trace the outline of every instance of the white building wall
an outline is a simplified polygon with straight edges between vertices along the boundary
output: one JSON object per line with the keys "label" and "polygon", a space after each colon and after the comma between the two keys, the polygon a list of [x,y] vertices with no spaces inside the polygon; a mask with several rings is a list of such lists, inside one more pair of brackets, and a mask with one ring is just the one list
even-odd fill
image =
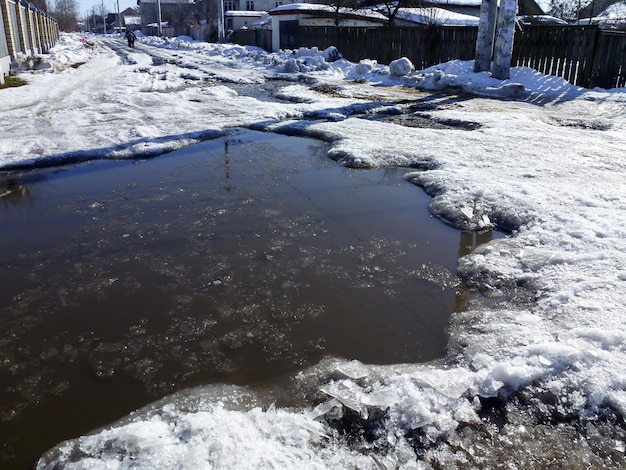
{"label": "white building wall", "polygon": [[238,10],[245,11],[264,11],[268,12],[273,9],[279,6],[296,3],[313,3],[309,0],[299,0],[296,2],[292,0],[224,0],[225,11],[234,11]]}

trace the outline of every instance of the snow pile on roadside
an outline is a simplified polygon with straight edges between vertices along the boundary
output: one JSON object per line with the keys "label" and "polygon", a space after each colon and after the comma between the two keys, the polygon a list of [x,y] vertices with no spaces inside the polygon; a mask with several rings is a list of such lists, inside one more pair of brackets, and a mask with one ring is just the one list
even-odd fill
{"label": "snow pile on roadside", "polygon": [[[315,48],[269,53],[255,47],[194,42],[185,37],[170,39],[141,37],[139,43],[154,45],[173,52],[153,64],[153,57],[139,49],[126,53],[124,61],[97,42],[102,39],[64,33],[49,55],[40,57],[40,69],[23,74],[31,86],[11,89],[11,100],[0,100],[0,110],[6,118],[0,125],[3,134],[12,137],[0,140],[0,167],[61,164],[99,158],[132,158],[157,155],[220,135],[227,128],[237,126],[258,126],[291,119],[327,119],[338,121],[356,114],[375,112],[366,106],[403,112],[392,104],[368,99],[318,95],[313,99],[290,102],[260,102],[253,96],[242,95],[222,84],[258,85],[272,78],[287,76],[293,81],[304,75],[309,79],[341,88],[347,81],[366,82],[379,86],[407,86],[430,90],[452,87],[475,95],[545,100],[549,96],[573,99],[586,92],[553,77],[547,77],[525,68],[513,68],[511,81],[500,81],[472,72],[472,62],[454,61],[421,71],[414,71],[408,59],[400,59],[388,67],[367,59],[356,65],[339,57],[339,51],[332,47],[322,51]],[[370,162],[365,155],[361,166],[382,165],[418,165],[431,157],[412,156],[405,146],[392,154],[383,152]],[[338,142],[332,157],[343,162],[346,155]],[[191,51],[186,55],[175,52],[181,49]],[[124,41],[119,38],[106,38],[107,41]]]}
{"label": "snow pile on roadside", "polygon": [[[413,86],[420,89],[430,91],[438,91],[448,88],[461,88],[464,92],[478,95],[518,99],[525,96],[537,81],[546,77],[527,67],[512,67],[511,78],[504,81],[492,78],[488,72],[473,73],[473,61],[465,61],[455,60],[419,71],[415,69],[410,60],[405,57],[397,59],[387,66],[366,58],[358,63],[352,63],[341,58],[341,52],[332,46],[324,50],[316,48],[300,48],[296,50],[284,50],[274,53],[269,53],[257,47],[228,44],[212,44],[193,41],[186,37],[181,37],[171,40],[151,37],[142,39],[153,45],[165,44],[170,48],[202,50],[211,55],[218,55],[234,60],[260,63],[285,73],[313,73],[318,72],[339,75],[347,79],[365,80],[376,84]],[[552,90],[563,92],[565,90],[583,90],[568,83],[563,79],[550,78]]]}
{"label": "snow pile on roadside", "polygon": [[16,54],[15,64],[17,71],[21,72],[30,71],[44,71],[61,72],[68,68],[80,66],[98,54],[98,49],[89,41],[83,37],[73,34],[61,34],[57,43],[47,54],[41,54],[33,56],[20,53]]}

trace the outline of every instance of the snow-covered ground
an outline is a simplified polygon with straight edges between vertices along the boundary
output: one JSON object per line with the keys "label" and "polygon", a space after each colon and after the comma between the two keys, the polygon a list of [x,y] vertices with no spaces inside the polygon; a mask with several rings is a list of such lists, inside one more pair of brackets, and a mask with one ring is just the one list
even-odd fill
{"label": "snow-covered ground", "polygon": [[[255,48],[140,37],[136,50],[124,48],[121,39],[89,39],[85,46],[76,35],[63,35],[60,42],[34,70],[21,73],[29,86],[0,90],[0,166],[6,169],[101,158],[123,158],[157,154],[208,139],[240,126],[317,137],[330,143],[329,157],[352,167],[407,166],[406,178],[432,195],[431,211],[445,222],[464,229],[502,228],[512,235],[488,243],[460,261],[459,274],[480,294],[467,311],[453,314],[448,357],[434,363],[379,366],[332,360],[303,372],[294,380],[304,403],[298,407],[272,406],[272,399],[233,387],[212,387],[189,391],[159,402],[98,433],[62,444],[38,464],[42,469],[61,462],[68,468],[430,468],[546,468],[553,463],[563,468],[624,468],[626,459],[626,235],[626,90],[584,90],[526,68],[512,68],[511,79],[504,82],[471,72],[473,63],[455,61],[423,71],[414,71],[406,60],[385,67],[369,60],[356,64],[333,59],[333,51],[306,50],[269,54]],[[447,126],[406,126],[415,115]],[[454,90],[454,94],[425,94],[421,91]],[[281,100],[262,99],[268,93]]]}

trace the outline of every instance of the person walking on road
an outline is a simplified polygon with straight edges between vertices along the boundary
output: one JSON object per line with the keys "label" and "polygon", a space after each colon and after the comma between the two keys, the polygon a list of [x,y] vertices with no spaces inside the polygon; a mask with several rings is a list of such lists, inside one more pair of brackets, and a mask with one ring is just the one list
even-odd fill
{"label": "person walking on road", "polygon": [[136,39],[136,36],[134,32],[130,30],[127,30],[125,36],[128,42],[129,47],[134,48],[134,44]]}

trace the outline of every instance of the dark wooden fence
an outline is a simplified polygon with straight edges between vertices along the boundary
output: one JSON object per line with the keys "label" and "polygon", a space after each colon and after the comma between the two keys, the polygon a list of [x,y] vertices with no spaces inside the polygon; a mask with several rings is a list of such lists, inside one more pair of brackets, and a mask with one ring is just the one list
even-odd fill
{"label": "dark wooden fence", "polygon": [[439,63],[454,59],[473,60],[477,33],[475,28],[447,28],[435,27],[401,28],[347,28],[325,27],[299,27],[298,32],[298,41],[301,46],[309,47],[314,46],[325,48],[332,45],[336,46],[345,58],[355,62],[365,58],[374,59],[381,63],[387,64],[401,57],[407,57],[412,61],[416,68],[421,69]]}
{"label": "dark wooden fence", "polygon": [[595,26],[590,27],[564,26],[525,26],[520,30],[516,30],[512,60],[513,65],[527,66],[547,75],[561,77],[574,84],[587,87],[591,86],[594,60],[600,30]]}
{"label": "dark wooden fence", "polygon": [[591,86],[595,86],[608,89],[626,87],[626,32],[615,32],[603,31],[599,38],[594,61],[591,83]]}
{"label": "dark wooden fence", "polygon": [[268,51],[272,51],[272,31],[264,29],[249,29],[247,30],[240,30],[232,32],[229,37],[230,41],[236,44],[245,45],[250,45],[260,47]]}
{"label": "dark wooden fence", "polygon": [[[561,77],[574,84],[585,87],[598,87],[607,88],[626,87],[626,32],[606,32],[595,26],[526,26],[515,32],[512,66],[527,66],[547,75]],[[317,47],[321,49],[334,45],[346,59],[355,62],[368,58],[386,64],[401,57],[408,57],[418,70],[454,59],[474,60],[477,28],[469,27],[449,27],[425,26],[421,27],[371,28],[343,27],[298,27],[295,41],[298,47]],[[241,36],[232,40],[241,44],[252,44],[271,49]]]}
{"label": "dark wooden fence", "polygon": [[547,75],[561,77],[574,84],[588,88],[599,87],[607,89],[611,88],[626,87],[626,32],[607,31],[593,26],[526,26],[515,33],[515,37],[512,61],[513,65],[527,66]]}

